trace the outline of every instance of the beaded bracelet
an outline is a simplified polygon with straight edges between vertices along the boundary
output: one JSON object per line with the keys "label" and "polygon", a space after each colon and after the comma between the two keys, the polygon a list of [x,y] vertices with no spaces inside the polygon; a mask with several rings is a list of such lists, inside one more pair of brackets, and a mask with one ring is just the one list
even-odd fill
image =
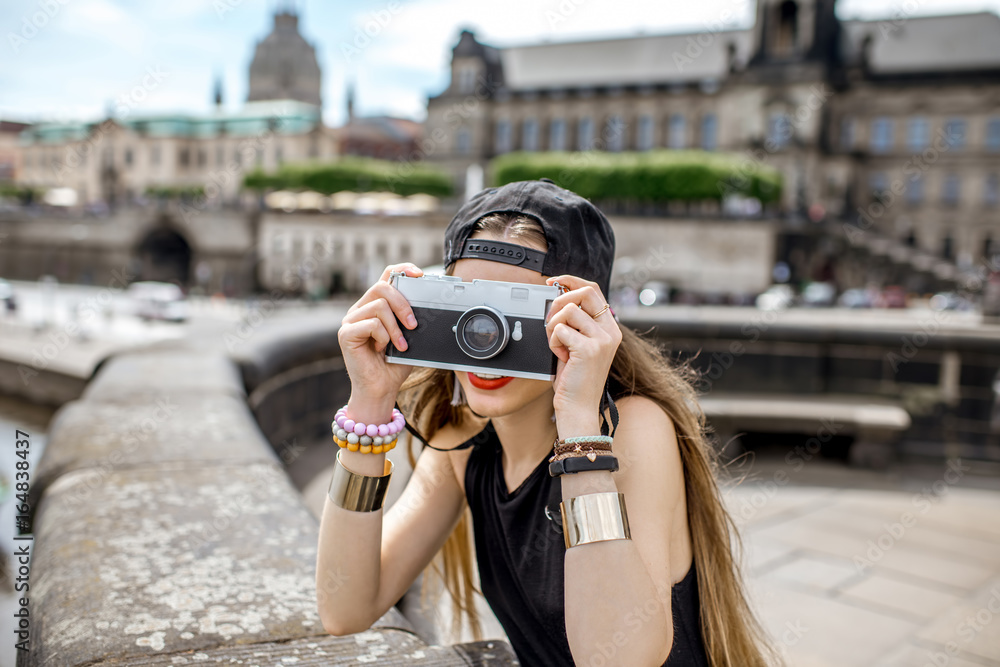
{"label": "beaded bracelet", "polygon": [[594,461],[598,454],[611,454],[613,437],[600,435],[598,436],[584,436],[568,438],[564,440],[557,439],[554,445],[554,455],[550,458],[550,462],[576,456],[586,456],[590,461]]}
{"label": "beaded bracelet", "polygon": [[405,426],[405,418],[399,410],[394,408],[392,414],[392,420],[386,424],[365,424],[361,422],[356,422],[346,416],[346,405],[336,413],[332,428],[334,441],[342,448],[363,453],[384,453],[395,447],[399,434]]}

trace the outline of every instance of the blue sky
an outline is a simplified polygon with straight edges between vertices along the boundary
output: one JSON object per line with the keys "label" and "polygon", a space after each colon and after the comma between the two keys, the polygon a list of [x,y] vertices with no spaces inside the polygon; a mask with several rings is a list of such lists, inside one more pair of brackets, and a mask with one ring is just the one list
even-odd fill
{"label": "blue sky", "polygon": [[[0,4],[0,118],[16,120],[97,119],[106,108],[126,102],[134,113],[168,111],[200,113],[210,110],[214,77],[222,76],[226,107],[236,109],[246,97],[247,71],[255,43],[270,31],[276,0],[3,0]],[[345,84],[352,79],[356,86],[356,110],[362,114],[390,113],[423,120],[426,96],[438,93],[446,84],[450,52],[462,27],[473,29],[481,40],[500,46],[528,43],[704,29],[710,23],[736,28],[752,24],[754,0],[702,0],[691,2],[648,0],[297,0],[304,37],[316,46],[323,74],[324,118],[332,125],[344,121]],[[841,0],[837,5],[840,18],[877,18],[973,11],[1000,12],[1000,0]],[[356,42],[365,25],[382,19],[370,43]]]}

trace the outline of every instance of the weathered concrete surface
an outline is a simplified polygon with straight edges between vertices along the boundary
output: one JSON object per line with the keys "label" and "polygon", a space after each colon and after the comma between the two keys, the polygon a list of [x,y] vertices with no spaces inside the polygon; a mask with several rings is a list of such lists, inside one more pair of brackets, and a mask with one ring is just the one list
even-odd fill
{"label": "weathered concrete surface", "polygon": [[246,394],[237,367],[221,354],[202,353],[189,349],[170,349],[127,353],[115,356],[100,367],[95,378],[88,385],[82,396],[84,400],[93,401],[129,403],[133,405],[154,403],[158,399],[165,396],[174,400],[194,394],[227,394],[245,399]]}
{"label": "weathered concrete surface", "polygon": [[[318,617],[315,576],[316,522],[301,503],[280,466],[268,463],[196,466],[162,463],[155,467],[111,472],[94,489],[83,471],[69,472],[48,488],[39,511],[32,574],[32,599],[45,601],[32,609],[33,665],[82,664],[227,645],[250,644],[326,634]],[[394,609],[375,625],[408,630],[410,624]],[[330,578],[323,586],[337,586],[336,578]]]}
{"label": "weathered concrete surface", "polygon": [[33,477],[33,488],[43,489],[60,476],[74,470],[86,469],[88,479],[100,481],[111,471],[172,461],[183,461],[194,465],[226,462],[231,465],[264,461],[278,463],[278,458],[255,424],[246,403],[228,394],[187,395],[179,399],[162,398],[133,405],[119,402],[110,403],[81,400],[64,405],[53,418],[47,451]]}
{"label": "weathered concrete surface", "polygon": [[[86,386],[86,379],[52,369],[40,369],[15,361],[0,358],[0,394],[15,395],[39,404],[57,406],[80,396]],[[4,357],[9,353],[5,349]]]}
{"label": "weathered concrete surface", "polygon": [[[490,667],[494,665],[519,665],[510,647],[504,642],[488,641],[448,646],[428,646],[408,632],[387,629],[376,632],[369,631],[353,635],[347,639],[330,637],[306,639],[277,644],[271,643],[229,647],[222,649],[195,651],[130,659],[128,664],[144,666],[210,664],[286,667],[291,664],[301,667],[316,667],[334,665],[376,664],[387,667]],[[98,663],[98,667],[122,664],[115,661]]]}
{"label": "weathered concrete surface", "polygon": [[[33,477],[34,537],[31,576],[29,653],[18,653],[18,666],[218,663],[269,664],[323,664],[454,665],[517,664],[509,645],[499,643],[428,647],[395,607],[368,631],[343,638],[329,637],[319,620],[317,600],[339,583],[335,573],[316,581],[317,520],[309,513],[283,467],[282,461],[255,421],[238,365],[215,346],[215,352],[191,342],[124,353],[105,362],[79,399],[62,407],[51,423],[48,445]],[[281,347],[272,340],[254,355],[257,387],[274,385],[260,393],[273,407],[304,406],[313,412],[337,409],[311,393],[330,399],[330,386],[343,372],[338,368],[313,369],[337,338],[313,329],[314,346],[301,339],[275,361],[268,356]],[[309,416],[295,411],[293,420]]]}

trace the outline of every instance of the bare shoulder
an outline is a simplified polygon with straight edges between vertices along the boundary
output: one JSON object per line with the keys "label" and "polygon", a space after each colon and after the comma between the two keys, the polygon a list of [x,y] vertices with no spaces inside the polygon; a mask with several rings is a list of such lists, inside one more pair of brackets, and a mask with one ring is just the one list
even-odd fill
{"label": "bare shoulder", "polygon": [[621,479],[627,480],[667,474],[671,478],[682,477],[681,459],[674,422],[659,404],[645,396],[633,395],[615,401],[619,411],[619,423],[615,435],[614,451],[621,464]]}

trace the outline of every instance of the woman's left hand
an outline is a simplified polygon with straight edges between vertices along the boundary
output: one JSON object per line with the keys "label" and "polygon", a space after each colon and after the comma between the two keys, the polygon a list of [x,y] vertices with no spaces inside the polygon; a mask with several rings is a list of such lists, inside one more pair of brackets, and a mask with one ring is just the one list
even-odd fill
{"label": "woman's left hand", "polygon": [[621,330],[610,309],[604,309],[608,302],[597,284],[572,275],[549,277],[546,282],[550,285],[557,282],[570,290],[556,298],[551,306],[546,326],[549,346],[558,359],[554,390],[554,406],[560,438],[598,434],[600,421],[599,411],[606,380],[622,336]]}

